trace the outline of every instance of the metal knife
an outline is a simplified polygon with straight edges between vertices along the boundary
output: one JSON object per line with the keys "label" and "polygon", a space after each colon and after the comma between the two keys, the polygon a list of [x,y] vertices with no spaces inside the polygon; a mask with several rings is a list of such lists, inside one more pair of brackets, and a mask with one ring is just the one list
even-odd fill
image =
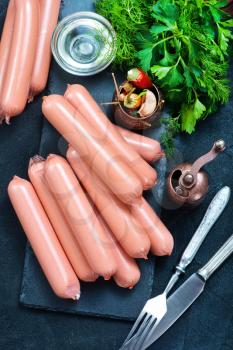
{"label": "metal knife", "polygon": [[205,266],[200,269],[195,273],[186,281],[169,297],[167,301],[168,311],[155,330],[151,330],[141,349],[143,350],[150,346],[154,342],[171,327],[180,316],[187,310],[203,291],[205,286],[206,282],[209,278],[216,270],[233,252],[233,235],[232,234],[228,240],[225,243],[209,261]]}

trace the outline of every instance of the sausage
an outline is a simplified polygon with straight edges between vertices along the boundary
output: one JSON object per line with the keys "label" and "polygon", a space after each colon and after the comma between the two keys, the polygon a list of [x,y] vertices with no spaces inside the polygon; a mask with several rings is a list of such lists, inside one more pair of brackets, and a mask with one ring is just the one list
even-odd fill
{"label": "sausage", "polygon": [[117,269],[115,274],[113,278],[117,285],[123,288],[127,288],[131,289],[137,284],[140,279],[141,274],[137,264],[133,258],[129,257],[121,247],[112,234],[109,228],[96,208],[95,209],[96,215],[100,222],[108,237],[108,245],[112,248],[113,252],[117,265]]}
{"label": "sausage", "polygon": [[30,182],[21,178],[15,176],[8,186],[8,192],[11,202],[18,217],[34,252],[49,283],[56,295],[62,298],[68,298],[78,300],[80,296],[80,285],[75,273],[68,260],[58,240],[45,212]]}
{"label": "sausage", "polygon": [[114,148],[110,145],[106,143],[106,135],[100,135],[98,131],[97,132],[92,127],[82,116],[63,96],[55,95],[51,95],[43,99],[42,110],[45,116],[48,120],[80,154],[88,163],[91,167],[101,178],[110,189],[114,193],[124,202],[129,203],[134,203],[142,194],[143,189],[141,181],[139,179],[125,162],[114,152]]}
{"label": "sausage", "polygon": [[131,207],[131,213],[139,223],[146,231],[150,239],[151,243],[151,249],[152,253],[158,256],[169,255],[172,253],[174,242],[172,235],[156,214],[152,208],[144,198],[142,198],[141,203],[137,203]]}
{"label": "sausage", "polygon": [[[154,171],[152,176],[152,170],[139,156],[150,162],[160,159],[164,154],[161,149],[159,141],[157,141],[122,128],[118,126],[113,125],[104,114],[87,90],[82,85],[69,85],[64,96],[73,106],[81,112],[86,119],[102,132],[106,132],[109,137],[114,143],[120,154],[123,153],[128,161],[133,164],[137,163],[135,169],[144,182],[145,188],[149,188],[155,184],[156,174]],[[147,185],[148,180],[144,174],[147,174],[148,178],[152,177],[152,183]],[[127,146],[126,142],[133,147],[134,151]],[[122,136],[125,141],[124,143],[122,140]]]}
{"label": "sausage", "polygon": [[115,152],[120,156],[124,158],[130,166],[140,178],[143,184],[143,188],[146,189],[152,188],[155,184],[157,180],[157,176],[156,171],[139,156],[124,140],[114,126],[105,115],[96,102],[84,86],[80,85],[69,85],[65,93],[65,97],[85,118],[100,134],[104,134],[108,143],[114,144]]}
{"label": "sausage", "polygon": [[37,43],[39,24],[39,8],[38,0],[15,0],[15,15],[14,28],[9,56],[8,65],[4,80],[4,84],[1,96],[1,105],[2,113],[7,123],[9,123],[10,118],[19,114],[24,110],[28,98],[31,76],[35,60],[35,56]]}
{"label": "sausage", "polygon": [[146,233],[143,229],[139,228],[135,220],[132,216],[127,206],[111,193],[103,183],[84,162],[75,150],[70,146],[66,155],[68,160],[77,176],[95,204],[99,211],[111,230],[116,239],[120,244],[128,255],[133,258],[146,258],[150,248],[150,242]]}
{"label": "sausage", "polygon": [[116,127],[118,131],[127,143],[132,146],[137,153],[145,160],[148,162],[152,162],[157,161],[162,157],[164,156],[164,152],[162,150],[159,142],[148,137],[141,135],[118,126],[116,126]]}
{"label": "sausage", "polygon": [[39,0],[40,12],[39,32],[37,44],[36,57],[32,74],[30,86],[29,102],[33,100],[34,96],[38,94],[43,91],[46,86],[48,77],[50,64],[51,60],[51,50],[50,46],[53,32],[56,26],[58,19],[61,0]]}
{"label": "sausage", "polygon": [[36,156],[31,159],[29,166],[28,173],[31,182],[44,208],[61,244],[75,272],[79,279],[83,281],[90,282],[95,281],[99,276],[91,269],[76,240],[72,231],[65,220],[64,216],[59,207],[57,203],[49,189],[45,181],[44,176],[45,161],[42,157]]}
{"label": "sausage", "polygon": [[[8,7],[5,21],[1,38],[0,49],[0,97],[2,91],[4,82],[4,78],[6,73],[8,63],[9,55],[12,39],[14,22],[15,14],[15,9],[14,0],[10,0]],[[0,110],[0,122],[2,113]],[[0,104],[0,109],[1,107],[1,102]]]}
{"label": "sausage", "polygon": [[76,177],[67,161],[62,157],[54,155],[50,155],[45,162],[45,177],[50,189],[54,196],[73,232],[90,266],[98,275],[103,276],[107,281],[116,271],[116,264],[113,255],[104,248],[103,243],[106,239],[105,233],[102,229],[91,206],[88,201]]}
{"label": "sausage", "polygon": [[118,286],[131,289],[137,284],[140,278],[140,271],[137,264],[134,259],[128,256],[116,240],[105,221],[103,219],[100,213],[94,204],[87,192],[86,195],[95,213],[97,218],[106,234],[106,238],[107,240],[104,244],[106,248],[111,250],[113,254],[117,264],[117,269],[115,274],[113,277]]}

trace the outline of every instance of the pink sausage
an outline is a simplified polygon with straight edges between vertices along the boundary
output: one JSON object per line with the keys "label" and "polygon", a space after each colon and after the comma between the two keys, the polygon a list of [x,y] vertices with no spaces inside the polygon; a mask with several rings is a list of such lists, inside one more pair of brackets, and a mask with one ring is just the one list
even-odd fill
{"label": "pink sausage", "polygon": [[94,281],[99,277],[90,267],[77,242],[62,213],[57,203],[49,189],[45,181],[44,177],[44,173],[45,163],[44,159],[36,155],[30,162],[28,172],[30,180],[35,189],[40,200],[56,233],[61,244],[73,268],[79,279],[88,282]]}
{"label": "pink sausage", "polygon": [[35,56],[37,43],[39,23],[39,8],[38,0],[15,0],[15,16],[14,29],[6,74],[5,73],[4,84],[0,100],[2,113],[5,118],[7,123],[9,123],[10,118],[19,114],[23,111],[26,105],[29,91],[31,76],[35,60]]}
{"label": "pink sausage", "polygon": [[[2,88],[3,90],[4,79],[6,72],[9,58],[9,54],[12,40],[13,30],[14,25],[15,11],[14,0],[10,0],[8,7],[5,21],[1,38],[0,49],[0,95],[1,97]],[[1,120],[1,112],[0,110],[0,122]],[[0,103],[0,109],[1,107],[1,101]]]}
{"label": "pink sausage", "polygon": [[130,168],[115,152],[113,146],[106,143],[105,135],[99,135],[74,107],[62,96],[56,95],[51,95],[43,100],[42,109],[45,116],[48,120],[80,154],[87,161],[89,165],[101,178],[104,182],[123,202],[130,203],[134,203],[142,194],[143,189],[141,182],[134,172]]}
{"label": "pink sausage", "polygon": [[138,203],[131,207],[131,213],[139,223],[146,231],[150,239],[151,243],[151,252],[158,256],[169,255],[172,253],[174,242],[173,238],[171,234],[151,207],[143,197],[140,204]]}
{"label": "pink sausage", "polygon": [[128,256],[116,240],[105,221],[103,219],[101,215],[88,194],[86,193],[88,199],[95,213],[97,218],[106,234],[107,241],[104,243],[106,248],[111,250],[114,256],[115,260],[117,264],[117,271],[113,277],[115,281],[120,287],[132,289],[138,282],[140,278],[140,271],[137,264],[134,259]]}
{"label": "pink sausage", "polygon": [[113,256],[110,252],[106,250],[102,243],[106,241],[106,235],[99,223],[93,210],[70,166],[65,159],[59,156],[51,155],[47,158],[45,165],[45,177],[50,189],[54,196],[73,232],[87,260],[93,271],[107,280],[116,273],[116,264]]}
{"label": "pink sausage", "polygon": [[154,186],[157,180],[157,175],[155,170],[148,164],[127,144],[119,133],[100,108],[96,102],[84,86],[80,85],[69,85],[64,96],[85,118],[99,133],[105,135],[106,141],[111,144],[114,144],[115,152],[118,156],[123,157],[126,161],[139,177],[141,179],[144,189],[148,189]]}
{"label": "pink sausage", "polygon": [[39,0],[40,8],[40,17],[39,34],[37,44],[36,57],[31,79],[30,90],[29,101],[32,101],[34,97],[38,94],[43,91],[46,86],[48,77],[51,58],[51,47],[50,49],[52,35],[57,23],[58,19],[59,12],[61,0]]}
{"label": "pink sausage", "polygon": [[111,230],[116,239],[120,244],[128,255],[133,258],[146,258],[150,248],[150,242],[146,233],[143,229],[138,227],[137,223],[130,213],[129,208],[110,192],[100,179],[97,177],[78,155],[78,153],[70,146],[67,153],[67,158],[77,176],[95,204],[99,211]]}
{"label": "pink sausage", "polygon": [[8,186],[8,193],[13,206],[32,248],[49,283],[56,295],[62,298],[78,300],[80,296],[80,285],[75,273],[68,260],[58,240],[45,212],[31,184],[27,181],[15,176]]}
{"label": "pink sausage", "polygon": [[127,143],[132,146],[137,153],[144,159],[148,162],[151,162],[159,160],[160,158],[164,156],[164,152],[162,150],[159,142],[148,137],[141,135],[118,126],[116,126],[116,127],[118,131]]}
{"label": "pink sausage", "polygon": [[113,277],[118,286],[131,289],[137,284],[140,279],[140,271],[137,264],[133,258],[129,257],[121,247],[112,234],[108,226],[105,222],[100,214],[96,208],[96,214],[102,226],[105,231],[107,236],[109,237],[109,243],[111,248],[112,246],[114,256],[117,264],[117,269],[115,274]]}

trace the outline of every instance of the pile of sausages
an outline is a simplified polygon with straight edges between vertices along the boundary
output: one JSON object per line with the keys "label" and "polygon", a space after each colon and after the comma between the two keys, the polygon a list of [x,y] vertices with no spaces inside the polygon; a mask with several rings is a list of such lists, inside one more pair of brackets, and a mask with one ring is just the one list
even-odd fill
{"label": "pile of sausages", "polygon": [[46,160],[37,155],[31,160],[28,171],[30,182],[15,176],[9,185],[8,191],[12,204],[41,266],[54,292],[61,298],[79,299],[80,293],[79,280],[93,282],[101,275],[106,281],[113,277],[117,285],[124,288],[132,288],[140,280],[140,271],[135,259],[140,258],[146,259],[149,251],[158,256],[171,254],[173,247],[173,237],[142,195],[143,191],[155,185],[157,176],[153,167],[148,163],[159,159],[163,155],[159,142],[123,129],[112,124],[86,89],[80,85],[69,86],[64,96],[52,95],[44,98],[42,108],[44,115],[69,143],[66,158],[56,155],[49,155]]}
{"label": "pile of sausages", "polygon": [[0,121],[4,120],[9,124],[10,118],[22,113],[26,105],[27,101],[32,101],[35,95],[39,94],[45,87],[47,82],[51,57],[50,44],[53,32],[57,23],[61,0],[10,0],[1,38],[0,49]]}

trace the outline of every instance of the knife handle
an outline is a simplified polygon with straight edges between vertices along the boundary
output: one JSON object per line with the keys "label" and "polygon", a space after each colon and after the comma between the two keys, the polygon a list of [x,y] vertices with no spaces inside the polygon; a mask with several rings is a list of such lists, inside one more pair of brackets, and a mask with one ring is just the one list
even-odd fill
{"label": "knife handle", "polygon": [[185,272],[186,267],[191,263],[200,247],[208,233],[219,217],[225,208],[229,200],[231,192],[230,187],[226,186],[219,190],[212,200],[205,214],[203,219],[188,245],[185,250],[178,265],[177,265],[176,269],[181,272]]}
{"label": "knife handle", "polygon": [[217,252],[209,261],[205,266],[198,270],[198,273],[206,282],[208,279],[224,261],[233,253],[233,233],[230,237],[224,244]]}

